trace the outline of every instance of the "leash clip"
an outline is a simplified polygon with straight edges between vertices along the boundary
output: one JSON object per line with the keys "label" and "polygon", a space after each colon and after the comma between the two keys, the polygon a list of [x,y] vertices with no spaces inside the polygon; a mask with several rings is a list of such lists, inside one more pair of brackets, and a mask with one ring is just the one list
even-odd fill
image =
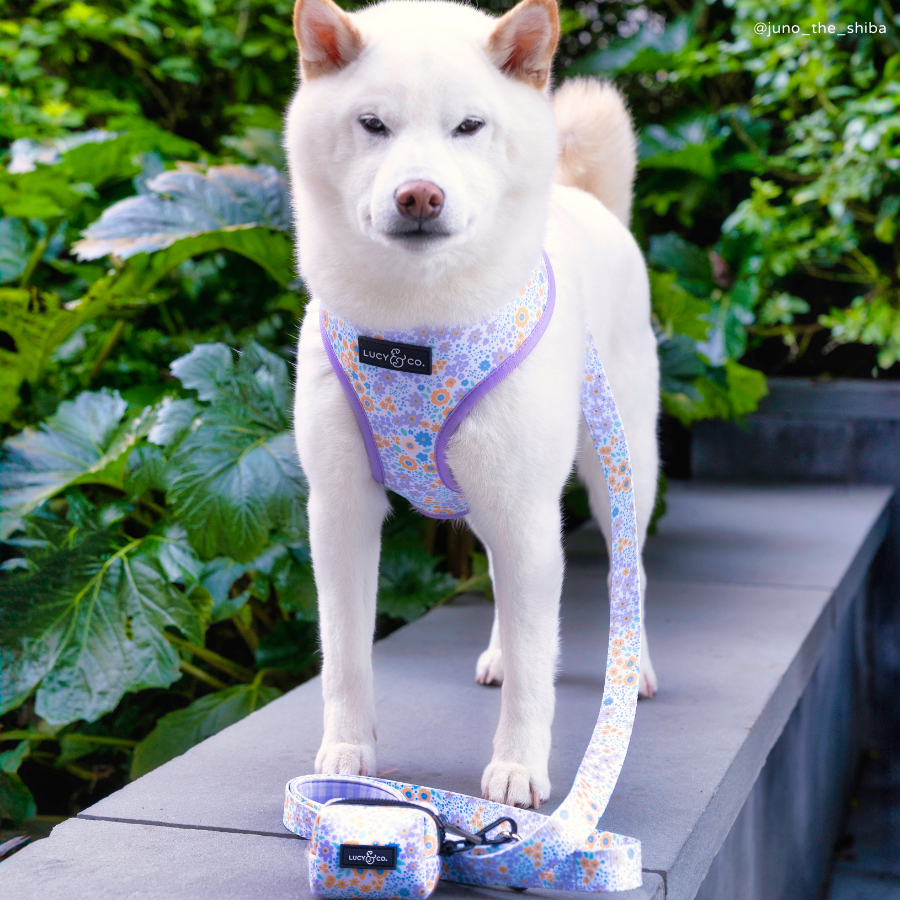
{"label": "leash clip", "polygon": [[[456,835],[459,839],[446,839],[442,842],[441,854],[446,856],[472,849],[478,846],[495,846],[522,839],[517,830],[517,823],[511,817],[501,817],[474,833],[469,832],[450,822],[442,816],[441,818],[445,833]],[[508,831],[504,831],[494,838],[488,838],[488,833],[504,822],[508,823],[510,827]]]}

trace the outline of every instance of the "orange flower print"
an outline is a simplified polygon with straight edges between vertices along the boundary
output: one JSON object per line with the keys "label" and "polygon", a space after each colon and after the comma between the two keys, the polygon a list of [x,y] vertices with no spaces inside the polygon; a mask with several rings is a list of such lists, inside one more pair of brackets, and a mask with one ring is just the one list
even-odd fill
{"label": "orange flower print", "polygon": [[370,412],[375,410],[375,404],[371,398],[367,395],[360,396],[360,401],[365,410]]}
{"label": "orange flower print", "polygon": [[435,405],[442,406],[448,403],[451,396],[449,390],[441,388],[432,392],[430,398]]}
{"label": "orange flower print", "polygon": [[529,319],[529,312],[527,308],[523,306],[518,309],[515,316],[515,322],[521,329],[526,325]]}
{"label": "orange flower print", "polygon": [[416,460],[406,455],[401,455],[399,458],[400,465],[406,470],[411,472],[418,470],[418,464]]}

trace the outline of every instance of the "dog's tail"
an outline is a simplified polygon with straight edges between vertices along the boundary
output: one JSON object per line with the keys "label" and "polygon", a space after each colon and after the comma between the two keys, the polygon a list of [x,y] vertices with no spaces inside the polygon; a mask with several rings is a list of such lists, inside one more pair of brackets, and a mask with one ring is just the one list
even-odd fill
{"label": "dog's tail", "polygon": [[631,118],[622,96],[613,85],[588,78],[574,78],[566,81],[553,95],[554,111],[558,130],[560,151],[555,179],[557,183],[582,189],[596,197],[626,225],[630,225],[633,186],[637,165],[636,144]]}

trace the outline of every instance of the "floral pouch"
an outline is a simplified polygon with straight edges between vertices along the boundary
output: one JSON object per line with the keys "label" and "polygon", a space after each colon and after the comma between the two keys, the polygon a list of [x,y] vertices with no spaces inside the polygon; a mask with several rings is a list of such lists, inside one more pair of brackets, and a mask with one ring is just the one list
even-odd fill
{"label": "floral pouch", "polygon": [[[321,806],[313,827],[309,857],[309,879],[312,894],[332,900],[346,900],[363,896],[385,900],[424,900],[434,891],[440,876],[443,857],[480,847],[486,848],[519,839],[516,822],[507,816],[498,819],[477,832],[472,833],[450,822],[430,803],[414,803],[398,799],[376,799],[370,796],[332,799]],[[507,827],[490,836],[501,824]]]}
{"label": "floral pouch", "polygon": [[438,883],[441,867],[440,852],[444,837],[443,828],[436,810],[420,805],[398,801],[362,799],[336,799],[324,804],[316,819],[309,856],[309,875],[312,894],[335,899],[374,896],[381,898],[428,898]]}

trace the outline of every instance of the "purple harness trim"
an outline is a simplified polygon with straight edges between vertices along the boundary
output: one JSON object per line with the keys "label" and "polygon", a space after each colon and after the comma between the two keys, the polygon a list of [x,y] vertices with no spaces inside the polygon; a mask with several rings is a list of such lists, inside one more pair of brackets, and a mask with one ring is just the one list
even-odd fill
{"label": "purple harness trim", "polygon": [[357,395],[333,350],[327,335],[324,317],[320,312],[319,323],[322,340],[331,365],[349,401],[359,425],[371,466],[373,477],[377,482],[383,484],[385,480],[384,471],[375,442],[371,425]]}
{"label": "purple harness trim", "polygon": [[435,446],[435,455],[438,472],[443,482],[458,494],[461,490],[446,461],[446,448],[448,442],[465,417],[482,397],[511,373],[527,356],[541,338],[551,319],[555,303],[555,280],[553,270],[546,252],[542,252],[548,275],[548,299],[545,311],[535,328],[520,348],[463,398],[447,419],[439,432]]}

